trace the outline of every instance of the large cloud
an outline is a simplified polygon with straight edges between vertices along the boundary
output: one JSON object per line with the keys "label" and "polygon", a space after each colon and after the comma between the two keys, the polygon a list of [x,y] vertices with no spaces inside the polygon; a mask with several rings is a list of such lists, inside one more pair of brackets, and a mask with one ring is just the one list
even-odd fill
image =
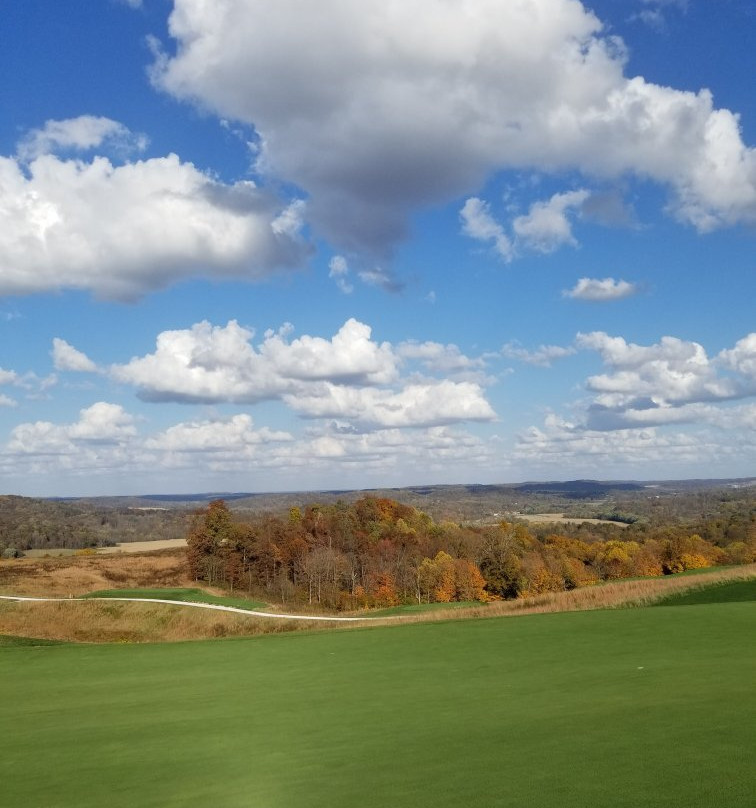
{"label": "large cloud", "polygon": [[90,290],[105,298],[129,300],[182,279],[199,276],[259,279],[283,267],[296,266],[307,252],[298,235],[302,202],[284,203],[249,182],[221,183],[175,155],[116,164],[103,155],[85,159],[65,159],[44,150],[60,147],[81,150],[100,145],[108,137],[124,138],[129,131],[113,121],[88,117],[50,122],[21,143],[20,157],[0,157],[0,293],[22,293],[70,288]]}
{"label": "large cloud", "polygon": [[709,91],[685,92],[626,75],[623,43],[605,32],[599,19],[577,0],[546,0],[454,2],[431,0],[402,3],[380,0],[323,0],[319,2],[244,0],[175,0],[169,28],[177,47],[176,54],[159,53],[153,69],[154,83],[172,94],[255,126],[260,137],[258,167],[267,174],[292,181],[311,194],[310,217],[343,246],[383,251],[404,234],[408,213],[416,206],[475,192],[492,172],[509,168],[576,169],[588,176],[607,178],[630,174],[669,186],[676,215],[703,231],[740,222],[756,222],[756,156],[742,142],[737,115],[715,108]]}
{"label": "large cloud", "polygon": [[60,489],[59,475],[64,472],[71,480],[96,470],[103,480],[118,479],[120,487],[135,474],[142,481],[155,474],[157,483],[164,485],[165,470],[170,470],[171,479],[196,490],[198,467],[206,484],[216,478],[221,486],[238,485],[240,477],[267,490],[354,484],[354,475],[358,470],[363,481],[373,478],[376,484],[386,485],[387,475],[397,484],[415,482],[419,473],[425,480],[444,479],[450,468],[482,467],[494,460],[496,448],[491,440],[484,441],[466,432],[444,426],[410,430],[386,429],[371,433],[346,432],[333,426],[316,427],[295,440],[290,433],[255,427],[249,414],[177,423],[160,432],[145,435],[137,432],[133,418],[117,405],[100,402],[81,412],[78,420],[72,423],[41,422],[18,424],[5,447],[0,447],[0,475],[15,477],[22,471],[31,475],[56,477],[56,489]]}
{"label": "large cloud", "polygon": [[215,403],[222,402],[253,403],[295,392],[306,382],[330,382],[344,384],[371,385],[393,381],[397,374],[397,360],[389,344],[371,341],[371,327],[350,318],[330,340],[306,335],[290,341],[286,338],[291,329],[287,327],[276,333],[268,332],[258,349],[252,343],[253,333],[232,320],[225,326],[213,326],[205,320],[186,330],[166,331],[158,335],[155,353],[133,359],[125,365],[113,365],[110,373],[118,380],[137,386],[144,400]]}
{"label": "large cloud", "polygon": [[[572,457],[596,455],[609,456],[616,451],[617,458],[632,461],[656,462],[664,458],[700,462],[694,455],[696,446],[701,445],[701,453],[710,452],[713,459],[753,452],[756,441],[749,437],[756,423],[756,404],[735,402],[756,396],[756,334],[749,334],[730,348],[711,358],[699,343],[668,336],[651,345],[641,345],[601,332],[577,335],[576,344],[580,349],[598,351],[606,368],[606,373],[591,376],[584,382],[591,398],[573,405],[574,414],[570,420],[553,415],[547,416],[544,429],[533,427],[519,437],[518,450],[524,457],[560,457],[567,463]],[[675,433],[673,427],[686,424],[686,433]],[[720,457],[714,457],[714,449],[721,446]],[[714,437],[712,429],[722,430]]]}
{"label": "large cloud", "polygon": [[408,384],[398,392],[371,388],[352,388],[326,383],[285,397],[286,403],[294,410],[305,417],[343,419],[363,430],[446,425],[464,421],[493,421],[496,416],[478,384],[471,382],[456,382],[445,380],[436,383]]}
{"label": "large cloud", "polygon": [[75,453],[75,446],[84,447],[90,452],[93,444],[117,445],[129,440],[137,434],[133,417],[123,410],[122,406],[104,402],[98,402],[80,411],[79,421],[69,424],[57,424],[45,421],[40,421],[20,424],[13,429],[7,448],[10,454],[31,455],[69,455]]}
{"label": "large cloud", "polygon": [[[143,400],[197,403],[252,403],[274,399],[281,400],[291,409],[305,418],[336,418],[363,430],[446,425],[462,421],[492,421],[496,417],[480,386],[483,359],[468,359],[457,347],[430,343],[402,343],[396,348],[386,342],[373,341],[370,326],[350,318],[331,339],[306,335],[290,340],[290,325],[277,332],[267,332],[259,345],[252,344],[253,332],[232,321],[223,327],[201,322],[186,330],[162,332],[158,337],[155,352],[122,365],[113,365],[109,371],[114,379],[136,386]],[[400,375],[400,367],[420,362],[425,372],[471,376],[462,380]]]}

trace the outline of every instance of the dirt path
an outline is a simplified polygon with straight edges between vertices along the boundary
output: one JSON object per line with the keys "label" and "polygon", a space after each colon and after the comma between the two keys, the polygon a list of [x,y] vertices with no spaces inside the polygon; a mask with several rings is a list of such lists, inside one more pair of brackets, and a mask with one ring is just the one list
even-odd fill
{"label": "dirt path", "polygon": [[197,602],[149,598],[110,597],[106,598],[50,598],[19,596],[0,596],[0,600],[7,600],[19,602],[85,602],[94,600],[132,602],[155,603],[215,610],[259,617],[295,620],[343,622],[359,622],[396,619],[396,617],[348,617],[305,615],[296,615],[249,610],[235,607]]}

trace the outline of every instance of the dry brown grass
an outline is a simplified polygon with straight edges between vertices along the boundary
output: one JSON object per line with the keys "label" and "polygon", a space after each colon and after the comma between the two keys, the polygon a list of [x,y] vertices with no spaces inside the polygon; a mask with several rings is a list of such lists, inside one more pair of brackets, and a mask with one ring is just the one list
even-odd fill
{"label": "dry brown grass", "polygon": [[193,585],[187,571],[185,551],[163,551],[137,555],[83,556],[9,560],[0,562],[0,594],[59,597],[77,596],[100,589],[150,587],[176,587]]}
{"label": "dry brown grass", "polygon": [[160,642],[193,640],[232,636],[243,636],[330,627],[323,623],[259,618],[194,608],[161,604],[97,601],[64,600],[59,602],[22,602],[0,601],[0,634],[86,643],[121,642]]}

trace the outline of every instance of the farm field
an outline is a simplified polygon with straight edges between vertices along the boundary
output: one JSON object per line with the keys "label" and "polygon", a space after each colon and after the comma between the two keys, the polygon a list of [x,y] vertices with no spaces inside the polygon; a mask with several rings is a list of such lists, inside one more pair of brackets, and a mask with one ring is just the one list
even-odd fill
{"label": "farm field", "polygon": [[0,651],[0,679],[4,686],[0,730],[5,741],[0,763],[4,808],[91,806],[282,806],[512,806],[743,807],[752,805],[756,776],[751,765],[756,723],[756,650],[752,641],[756,606],[752,601],[570,613],[432,623],[160,645],[9,647]]}
{"label": "farm field", "polygon": [[543,523],[580,524],[584,523],[591,524],[602,524],[615,526],[621,528],[627,528],[627,524],[615,521],[593,518],[568,517],[561,513],[552,513],[524,514],[519,512],[512,515],[517,519],[522,520],[527,522],[539,524]]}

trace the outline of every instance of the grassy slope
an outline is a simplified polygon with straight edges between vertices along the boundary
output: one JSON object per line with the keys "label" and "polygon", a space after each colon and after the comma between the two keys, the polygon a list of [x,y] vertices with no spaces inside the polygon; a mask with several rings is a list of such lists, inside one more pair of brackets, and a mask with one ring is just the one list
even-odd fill
{"label": "grassy slope", "polygon": [[733,602],[743,602],[756,601],[756,577],[746,580],[721,583],[705,586],[691,590],[672,594],[658,601],[653,605],[692,605]]}
{"label": "grassy slope", "polygon": [[754,741],[756,650],[751,641],[756,603],[726,603],[715,606],[603,611],[456,622],[416,624],[387,628],[168,645],[11,648],[0,652],[0,681],[4,682],[0,732],[6,741],[0,763],[4,807],[166,808],[208,805],[280,808],[307,806],[513,806],[703,808],[751,806],[756,782],[751,756]]}
{"label": "grassy slope", "polygon": [[100,590],[88,593],[84,598],[134,598],[163,599],[187,602],[196,602],[230,606],[255,610],[261,609],[267,605],[262,602],[244,598],[229,596],[216,596],[197,588],[136,588],[132,589],[118,589]]}

